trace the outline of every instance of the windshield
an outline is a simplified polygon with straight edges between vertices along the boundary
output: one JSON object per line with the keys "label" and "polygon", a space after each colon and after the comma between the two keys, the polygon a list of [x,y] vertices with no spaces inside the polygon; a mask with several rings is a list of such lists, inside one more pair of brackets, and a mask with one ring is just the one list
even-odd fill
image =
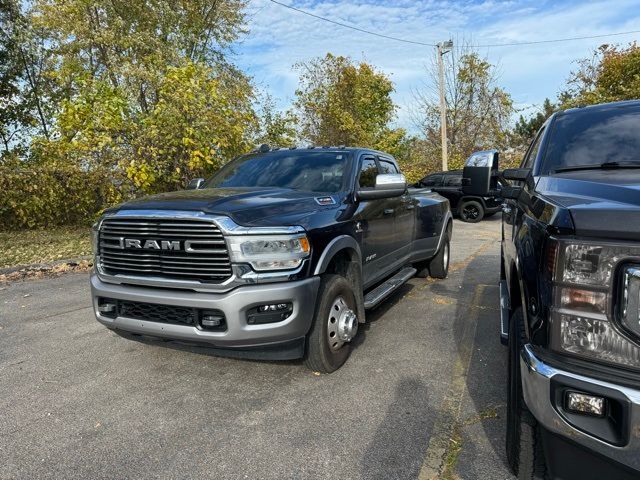
{"label": "windshield", "polygon": [[578,112],[559,116],[554,123],[552,133],[545,156],[543,174],[562,168],[593,165],[598,166],[604,163],[616,163],[623,164],[636,163],[640,164],[640,105],[628,106],[612,105],[606,108],[588,109]]}
{"label": "windshield", "polygon": [[334,193],[339,192],[342,188],[345,175],[348,154],[344,152],[319,151],[303,152],[292,150],[270,152],[266,154],[250,154],[237,158],[226,165],[210,178],[205,184],[206,188],[227,187],[265,187],[284,188],[311,192]]}

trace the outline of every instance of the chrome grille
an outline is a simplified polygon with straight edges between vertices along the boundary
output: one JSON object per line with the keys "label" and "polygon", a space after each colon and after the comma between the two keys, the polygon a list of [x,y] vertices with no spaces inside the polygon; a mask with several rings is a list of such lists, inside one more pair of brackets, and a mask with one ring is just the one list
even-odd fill
{"label": "chrome grille", "polygon": [[[222,233],[212,221],[203,219],[135,218],[113,217],[103,220],[99,234],[100,266],[105,273],[113,275],[156,277],[179,280],[188,280],[209,283],[220,283],[230,277],[232,273],[228,251]],[[129,248],[125,246],[126,240],[143,245],[148,241],[168,248]]]}

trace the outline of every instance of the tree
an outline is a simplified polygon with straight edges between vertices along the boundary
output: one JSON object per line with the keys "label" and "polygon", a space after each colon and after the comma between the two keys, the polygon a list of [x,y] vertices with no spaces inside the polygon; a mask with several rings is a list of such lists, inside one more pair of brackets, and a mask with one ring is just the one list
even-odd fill
{"label": "tree", "polygon": [[296,124],[297,120],[294,114],[290,111],[278,111],[276,107],[275,102],[270,94],[265,94],[261,100],[258,110],[258,130],[255,134],[255,144],[267,144],[273,147],[290,147],[295,146],[297,135]]}
{"label": "tree", "polygon": [[640,98],[640,47],[634,42],[625,48],[614,45],[603,45],[594,51],[591,57],[578,61],[578,69],[572,73],[567,81],[567,89],[562,93],[560,98],[563,108],[607,102],[636,99]]}
{"label": "tree", "polygon": [[47,78],[53,79],[52,96],[56,105],[54,135],[50,138],[36,137],[33,142],[34,159],[50,165],[77,165],[87,170],[102,169],[121,177],[126,175],[138,190],[148,193],[181,187],[187,177],[209,174],[230,158],[246,150],[251,132],[256,131],[253,88],[248,78],[225,59],[230,44],[244,31],[244,0],[182,0],[174,2],[163,0],[36,0],[31,18],[34,25],[42,31],[50,50],[50,60],[47,64]]}
{"label": "tree", "polygon": [[246,151],[251,144],[249,135],[253,128],[256,120],[252,105],[253,92],[250,85],[231,78],[200,63],[187,62],[182,67],[170,67],[159,88],[157,104],[149,116],[145,118],[133,140],[135,155],[126,168],[128,176],[145,192],[173,190],[183,187],[189,177],[209,175],[230,159]]}
{"label": "tree", "polygon": [[43,97],[43,87],[44,79],[42,75],[44,57],[42,43],[31,26],[29,16],[22,13],[20,3],[16,0],[0,0],[0,139],[2,143],[4,157],[9,154],[24,155],[28,148],[28,144],[32,134],[37,133],[48,137],[50,121]]}
{"label": "tree", "polygon": [[394,87],[390,79],[366,62],[355,64],[348,57],[336,56],[329,53],[325,57],[298,64],[294,67],[301,72],[300,85],[297,91],[295,105],[303,138],[316,145],[333,145],[364,146],[376,148],[385,148],[389,153],[394,154],[394,148],[400,145],[405,131],[391,128],[390,123],[395,116],[396,107],[391,98]]}
{"label": "tree", "polygon": [[73,96],[78,90],[77,82],[86,80],[87,75],[93,79],[108,81],[112,88],[119,89],[126,93],[137,110],[148,114],[158,100],[158,89],[167,68],[179,66],[183,60],[202,62],[210,66],[224,64],[225,53],[229,46],[244,30],[244,0],[181,0],[170,2],[163,0],[69,0],[62,2],[58,0],[35,0],[33,23],[44,31],[55,57],[51,70],[61,87],[67,90],[67,97]]}
{"label": "tree", "polygon": [[[446,59],[445,94],[447,109],[447,137],[450,147],[449,168],[461,168],[464,161],[473,151],[489,148],[503,149],[507,145],[510,119],[513,113],[513,103],[509,94],[497,85],[497,77],[496,68],[468,47],[464,46],[453,51]],[[439,83],[437,62],[433,61],[428,70],[430,81],[426,86],[414,93],[416,107],[413,113],[416,126],[424,133],[428,155],[438,158],[441,156],[440,111],[438,88]]]}

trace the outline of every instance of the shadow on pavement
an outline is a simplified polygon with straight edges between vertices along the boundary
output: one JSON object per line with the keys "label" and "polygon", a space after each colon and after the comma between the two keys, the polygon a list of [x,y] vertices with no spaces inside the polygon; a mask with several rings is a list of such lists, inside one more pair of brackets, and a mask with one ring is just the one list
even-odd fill
{"label": "shadow on pavement", "polygon": [[362,479],[382,480],[416,478],[420,469],[424,454],[424,442],[415,440],[424,437],[429,430],[426,419],[430,417],[428,413],[432,408],[427,401],[427,387],[423,382],[415,378],[405,377],[397,384],[394,400],[389,407],[383,421],[376,431],[374,440],[368,445],[361,461]]}
{"label": "shadow on pavement", "polygon": [[[495,455],[506,467],[506,460],[504,450],[504,432],[506,417],[505,403],[506,399],[505,384],[506,351],[501,344],[499,338],[499,313],[498,280],[499,272],[496,268],[495,255],[481,255],[470,262],[461,281],[462,290],[468,290],[459,302],[455,312],[453,329],[457,347],[457,354],[461,362],[469,361],[465,377],[465,382],[469,397],[473,403],[475,412],[465,412],[463,403],[460,422],[480,423]],[[472,341],[471,345],[464,345],[464,330],[468,322],[477,321],[474,335],[466,337]],[[463,445],[463,455],[473,459],[476,445]],[[477,413],[476,418],[468,418],[470,413]]]}

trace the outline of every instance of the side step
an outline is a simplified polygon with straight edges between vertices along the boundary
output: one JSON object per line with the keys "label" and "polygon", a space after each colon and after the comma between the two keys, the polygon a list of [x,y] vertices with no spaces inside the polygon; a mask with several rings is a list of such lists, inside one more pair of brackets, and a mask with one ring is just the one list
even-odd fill
{"label": "side step", "polygon": [[364,303],[365,309],[371,309],[379,304],[392,293],[400,287],[416,274],[417,270],[411,267],[405,267],[392,277],[385,281],[374,289],[367,293],[364,298]]}
{"label": "side step", "polygon": [[508,345],[508,328],[510,309],[510,304],[507,285],[506,280],[500,280],[500,317],[501,323],[500,340],[503,345]]}

